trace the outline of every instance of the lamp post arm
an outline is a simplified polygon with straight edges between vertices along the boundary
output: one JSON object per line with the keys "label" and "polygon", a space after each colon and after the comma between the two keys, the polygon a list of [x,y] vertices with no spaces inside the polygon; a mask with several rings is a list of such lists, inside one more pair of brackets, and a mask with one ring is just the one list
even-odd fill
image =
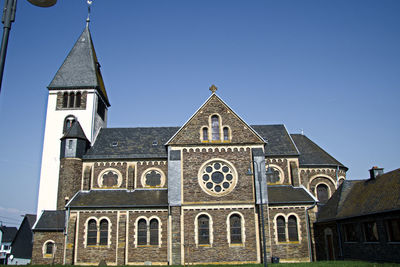
{"label": "lamp post arm", "polygon": [[4,5],[2,21],[3,25],[4,23],[3,29],[3,33],[1,46],[0,55],[0,94],[1,92],[1,88],[4,69],[6,55],[7,49],[8,44],[9,34],[11,27],[12,22],[14,22],[16,9],[17,0],[5,0]]}

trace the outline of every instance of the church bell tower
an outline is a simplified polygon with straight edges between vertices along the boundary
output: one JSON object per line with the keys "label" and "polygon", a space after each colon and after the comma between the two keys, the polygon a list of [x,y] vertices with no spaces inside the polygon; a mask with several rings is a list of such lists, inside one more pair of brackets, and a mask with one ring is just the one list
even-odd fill
{"label": "church bell tower", "polygon": [[59,69],[48,87],[49,92],[48,99],[42,157],[41,166],[40,181],[37,211],[38,216],[44,210],[56,210],[57,196],[59,178],[61,138],[68,132],[75,122],[79,123],[88,141],[93,144],[100,129],[107,126],[107,111],[110,105],[100,70],[100,66],[94,48],[89,28],[89,22]]}

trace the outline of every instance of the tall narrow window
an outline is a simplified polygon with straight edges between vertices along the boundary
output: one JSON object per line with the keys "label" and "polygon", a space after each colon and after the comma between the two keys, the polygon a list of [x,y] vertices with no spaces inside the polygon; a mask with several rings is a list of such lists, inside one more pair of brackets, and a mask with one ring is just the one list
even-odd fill
{"label": "tall narrow window", "polygon": [[288,219],[288,229],[289,241],[299,241],[298,236],[297,220],[296,217],[294,215],[290,215]]}
{"label": "tall narrow window", "polygon": [[87,245],[96,245],[97,239],[97,228],[96,221],[93,219],[92,219],[88,222],[87,235]]}
{"label": "tall narrow window", "polygon": [[220,134],[219,117],[217,115],[213,115],[211,118],[212,135],[212,140],[220,140]]}
{"label": "tall narrow window", "polygon": [[210,243],[209,232],[210,231],[209,226],[209,217],[205,215],[202,215],[198,217],[198,238],[199,244],[208,244]]}
{"label": "tall narrow window", "polygon": [[228,127],[224,127],[223,129],[223,133],[224,141],[229,141],[229,131]]}
{"label": "tall narrow window", "polygon": [[235,214],[231,216],[230,217],[230,233],[231,243],[235,244],[240,243],[242,243],[241,224],[241,218],[239,215]]}
{"label": "tall narrow window", "polygon": [[386,221],[386,227],[389,241],[392,242],[400,242],[400,219],[391,219]]}
{"label": "tall narrow window", "polygon": [[150,245],[158,245],[159,235],[159,224],[157,219],[152,219],[150,222]]}
{"label": "tall narrow window", "polygon": [[69,116],[65,118],[64,122],[63,133],[69,132],[68,131],[72,126],[75,121],[75,117],[73,116]]}
{"label": "tall narrow window", "polygon": [[79,91],[76,95],[75,100],[75,107],[80,108],[81,104],[81,94]]}
{"label": "tall narrow window", "polygon": [[99,244],[102,245],[107,245],[108,243],[108,221],[104,219],[100,221],[100,240]]}
{"label": "tall narrow window", "polygon": [[203,141],[207,141],[208,139],[208,128],[206,127],[205,126],[202,130],[203,137]]}
{"label": "tall narrow window", "polygon": [[378,231],[376,222],[365,222],[363,225],[364,229],[365,241],[368,242],[377,242],[379,239]]}
{"label": "tall narrow window", "polygon": [[53,242],[48,242],[46,245],[45,250],[45,254],[53,254],[54,244]]}
{"label": "tall narrow window", "polygon": [[147,225],[146,220],[142,219],[141,218],[138,222],[138,245],[147,245]]}
{"label": "tall narrow window", "polygon": [[75,94],[74,93],[70,93],[69,98],[69,108],[73,108],[74,106],[74,102]]}
{"label": "tall narrow window", "polygon": [[62,104],[63,108],[67,108],[68,106],[68,94],[66,91],[63,95],[63,100]]}
{"label": "tall narrow window", "polygon": [[320,202],[324,204],[328,201],[329,197],[328,190],[328,186],[324,184],[319,184],[317,187],[317,197]]}
{"label": "tall narrow window", "polygon": [[286,233],[285,220],[283,216],[280,216],[276,219],[277,223],[277,230],[278,242],[286,242]]}

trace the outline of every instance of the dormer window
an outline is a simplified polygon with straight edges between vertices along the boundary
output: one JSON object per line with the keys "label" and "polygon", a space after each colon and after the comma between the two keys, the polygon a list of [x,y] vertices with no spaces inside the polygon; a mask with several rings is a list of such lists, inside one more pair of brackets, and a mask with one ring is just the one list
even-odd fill
{"label": "dormer window", "polygon": [[67,131],[72,127],[73,123],[77,120],[76,119],[75,117],[71,115],[72,116],[67,116],[64,121],[63,133],[69,132]]}
{"label": "dormer window", "polygon": [[220,140],[220,130],[219,117],[217,115],[213,115],[211,118],[212,137],[212,139],[213,141]]}

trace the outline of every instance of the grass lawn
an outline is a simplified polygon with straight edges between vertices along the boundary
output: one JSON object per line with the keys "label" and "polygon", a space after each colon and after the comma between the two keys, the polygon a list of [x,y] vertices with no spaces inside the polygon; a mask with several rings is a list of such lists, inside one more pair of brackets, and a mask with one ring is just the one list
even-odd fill
{"label": "grass lawn", "polygon": [[[390,263],[376,263],[357,261],[318,261],[320,262],[304,263],[282,263],[276,264],[268,263],[268,267],[285,267],[283,266],[292,267],[304,267],[308,266],[315,267],[326,267],[324,266],[333,267],[337,267],[341,266],[348,267],[372,267],[385,266],[383,267],[395,266],[400,267],[400,264]],[[244,265],[223,265],[223,267],[263,267],[263,264],[246,264]],[[69,266],[65,265],[53,265],[55,267],[76,267],[79,265],[73,265]],[[194,265],[192,266],[207,267],[214,267],[218,265]],[[34,265],[40,267],[50,267],[51,265]],[[147,266],[133,266],[136,267],[149,267]],[[22,266],[27,266],[25,265],[19,265]],[[179,266],[182,267],[184,266]]]}

